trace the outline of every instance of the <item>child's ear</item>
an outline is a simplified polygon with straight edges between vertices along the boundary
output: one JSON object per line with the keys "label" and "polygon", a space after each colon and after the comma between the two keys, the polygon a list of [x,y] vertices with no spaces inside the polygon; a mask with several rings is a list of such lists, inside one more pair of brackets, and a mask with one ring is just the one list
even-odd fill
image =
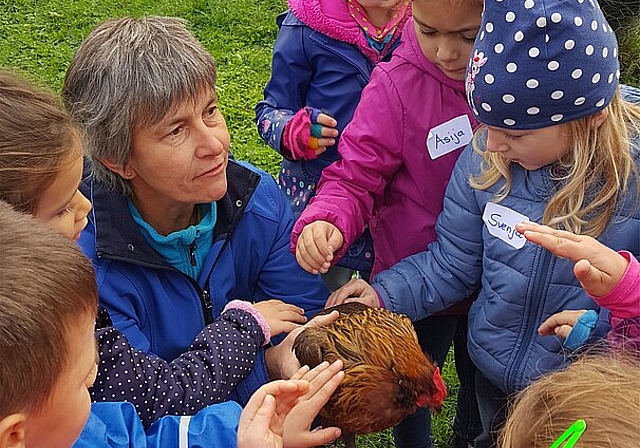
{"label": "child's ear", "polygon": [[591,125],[592,126],[594,130],[599,128],[605,121],[608,117],[608,108],[606,108],[599,111],[592,116]]}
{"label": "child's ear", "polygon": [[17,414],[12,414],[0,420],[0,448],[25,448],[25,436],[26,418],[25,414],[15,413]]}
{"label": "child's ear", "polygon": [[110,170],[121,176],[123,178],[129,180],[135,177],[135,172],[127,166],[123,166],[117,163],[110,159],[100,159],[100,162]]}

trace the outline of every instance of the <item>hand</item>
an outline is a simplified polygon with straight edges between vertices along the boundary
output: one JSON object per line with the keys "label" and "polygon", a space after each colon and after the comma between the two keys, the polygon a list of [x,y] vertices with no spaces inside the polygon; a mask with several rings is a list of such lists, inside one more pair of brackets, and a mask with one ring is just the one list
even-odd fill
{"label": "hand", "polygon": [[312,274],[325,273],[329,270],[332,261],[334,257],[333,253],[343,245],[343,236],[336,226],[326,221],[319,220],[306,225],[298,238],[296,245],[296,258],[301,267]]}
{"label": "hand", "polygon": [[380,308],[380,301],[377,291],[365,281],[361,279],[353,279],[332,293],[329,297],[324,307],[329,307],[348,302],[359,302],[375,308]]}
{"label": "hand", "polygon": [[[317,415],[344,378],[343,362],[339,360],[330,365],[326,362],[322,363],[313,369],[305,373],[301,378],[310,382],[310,387],[288,415],[284,422],[284,448],[303,448],[321,446],[332,442],[340,436],[340,429],[333,427],[310,430],[310,426]],[[302,368],[298,373],[291,378],[297,378],[306,368]]]}
{"label": "hand", "polygon": [[575,262],[574,269],[574,274],[580,282],[585,291],[595,297],[605,296],[619,283],[627,268],[629,262],[621,255],[589,236],[577,235],[566,231],[556,230],[530,222],[523,222],[516,226],[518,231],[524,235],[526,239],[547,249],[558,256],[570,259]]}
{"label": "hand", "polygon": [[281,380],[267,383],[259,388],[251,397],[241,414],[238,426],[237,443],[238,448],[252,448],[256,447],[277,448],[283,447],[284,421],[292,408],[310,387],[310,383],[306,381],[287,381]]}
{"label": "hand", "polygon": [[317,117],[317,123],[321,125],[321,138],[318,139],[318,148],[314,151],[316,151],[316,155],[319,155],[326,151],[327,147],[335,145],[339,132],[337,128],[337,122],[334,118],[329,115],[323,113],[319,113]]}
{"label": "hand", "polygon": [[307,321],[303,309],[294,305],[288,304],[280,300],[273,299],[254,303],[254,307],[260,312],[266,321],[270,328],[271,336],[274,336],[284,332],[289,332],[303,324]]}
{"label": "hand", "polygon": [[282,133],[281,146],[281,152],[283,156],[291,160],[312,160],[325,151],[327,147],[334,145],[339,132],[336,128],[338,123],[334,118],[312,107],[304,107],[294,114],[286,124]]}
{"label": "hand", "polygon": [[265,359],[269,376],[271,380],[284,379],[289,379],[301,366],[293,351],[293,343],[298,334],[307,327],[314,326],[324,326],[336,320],[340,314],[336,311],[330,312],[332,313],[317,316],[312,319],[306,324],[291,331],[280,344],[271,347],[265,351]]}
{"label": "hand", "polygon": [[578,320],[580,316],[586,312],[586,310],[565,310],[551,316],[542,323],[538,329],[538,333],[543,336],[556,335],[564,339],[566,339]]}

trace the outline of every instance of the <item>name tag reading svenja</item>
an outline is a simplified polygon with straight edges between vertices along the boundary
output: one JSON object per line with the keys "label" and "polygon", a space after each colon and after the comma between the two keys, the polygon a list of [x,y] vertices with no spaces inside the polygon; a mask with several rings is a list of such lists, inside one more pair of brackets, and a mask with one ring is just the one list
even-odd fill
{"label": "name tag reading svenja", "polygon": [[528,217],[512,210],[495,203],[490,202],[486,204],[483,216],[483,220],[490,234],[500,239],[518,250],[523,247],[526,241],[525,237],[515,229],[516,224],[525,221],[529,221]]}
{"label": "name tag reading svenja", "polygon": [[459,148],[467,145],[472,139],[473,133],[469,119],[467,115],[461,115],[431,129],[428,134],[426,143],[431,159],[435,159],[451,152]]}

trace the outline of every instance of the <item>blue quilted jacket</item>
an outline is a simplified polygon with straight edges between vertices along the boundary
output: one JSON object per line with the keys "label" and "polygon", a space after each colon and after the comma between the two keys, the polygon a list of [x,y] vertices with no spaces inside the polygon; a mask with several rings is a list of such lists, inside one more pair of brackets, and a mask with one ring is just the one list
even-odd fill
{"label": "blue quilted jacket", "polygon": [[[561,340],[555,337],[540,337],[536,331],[541,322],[553,314],[566,309],[600,309],[583,291],[573,274],[573,261],[556,257],[539,246],[528,243],[518,250],[489,232],[492,223],[483,221],[483,212],[502,184],[498,183],[486,191],[474,190],[469,183],[469,176],[480,173],[481,157],[469,145],[459,158],[447,188],[443,211],[437,221],[437,240],[428,246],[428,250],[407,258],[377,275],[372,283],[387,308],[408,314],[413,320],[424,318],[478,291],[478,295],[469,312],[469,352],[476,365],[492,383],[507,393],[517,392],[545,373],[563,367],[567,361]],[[526,216],[532,221],[540,223],[547,202],[558,186],[550,176],[552,165],[529,172],[519,166],[512,166],[512,193],[498,204]],[[640,255],[640,211],[638,197],[631,195],[626,201],[599,240],[615,250],[628,250],[636,256]],[[609,328],[603,312],[597,333],[604,335]],[[640,152],[637,142],[633,150],[640,170]],[[632,185],[630,191],[634,192],[637,185]]]}

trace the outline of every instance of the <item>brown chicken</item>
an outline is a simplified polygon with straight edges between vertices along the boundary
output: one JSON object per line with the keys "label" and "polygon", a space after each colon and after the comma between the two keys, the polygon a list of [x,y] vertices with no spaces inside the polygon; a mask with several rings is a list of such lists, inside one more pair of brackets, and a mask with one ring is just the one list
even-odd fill
{"label": "brown chicken", "polygon": [[395,425],[421,407],[428,407],[435,412],[439,412],[447,392],[438,367],[422,352],[411,322],[408,317],[380,308],[372,308],[360,303],[351,302],[324,310],[328,313],[336,308],[341,314],[336,321],[324,327],[310,327],[301,332],[294,342],[294,351],[301,364],[312,368],[324,361],[332,362],[339,359],[344,362],[345,377],[341,384],[320,413],[323,426],[335,426],[341,428],[346,448],[355,448],[355,435],[380,431]]}

